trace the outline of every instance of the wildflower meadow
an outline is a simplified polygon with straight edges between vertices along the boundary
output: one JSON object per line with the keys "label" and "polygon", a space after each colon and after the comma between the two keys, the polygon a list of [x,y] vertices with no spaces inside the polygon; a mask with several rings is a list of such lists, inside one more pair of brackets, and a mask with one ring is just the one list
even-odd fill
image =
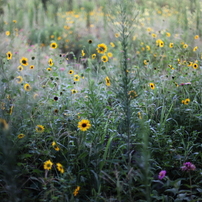
{"label": "wildflower meadow", "polygon": [[27,1],[17,0],[0,0],[0,130],[0,202],[202,202],[202,196],[202,47],[202,0],[196,0],[108,0],[31,0]]}

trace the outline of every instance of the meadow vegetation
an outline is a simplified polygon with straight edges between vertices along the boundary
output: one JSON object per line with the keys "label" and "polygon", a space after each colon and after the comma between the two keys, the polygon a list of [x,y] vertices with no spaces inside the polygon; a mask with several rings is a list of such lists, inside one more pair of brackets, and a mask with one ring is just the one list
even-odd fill
{"label": "meadow vegetation", "polygon": [[201,42],[202,32],[201,14],[202,4],[201,0],[171,0],[166,2],[162,0],[122,0],[110,1],[102,0],[92,1],[82,0],[76,1],[48,0],[44,1],[0,0],[0,105],[0,202],[7,202],[47,202],[154,202],[198,202],[202,201],[202,70],[201,64],[202,58]]}

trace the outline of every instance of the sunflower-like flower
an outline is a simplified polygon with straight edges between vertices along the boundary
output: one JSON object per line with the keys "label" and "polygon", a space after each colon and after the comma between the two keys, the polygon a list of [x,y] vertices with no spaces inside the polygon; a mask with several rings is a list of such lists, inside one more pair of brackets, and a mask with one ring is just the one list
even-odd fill
{"label": "sunflower-like flower", "polygon": [[30,85],[31,84],[26,83],[25,85],[24,83],[24,90],[26,91],[30,91],[32,89]]}
{"label": "sunflower-like flower", "polygon": [[0,130],[2,128],[4,130],[8,130],[9,129],[9,125],[5,119],[0,118]]}
{"label": "sunflower-like flower", "polygon": [[23,134],[19,134],[18,137],[20,139],[24,138],[26,136]]}
{"label": "sunflower-like flower", "polygon": [[193,63],[192,66],[195,70],[196,69],[198,68],[198,64],[197,63]]}
{"label": "sunflower-like flower", "polygon": [[55,141],[52,142],[52,147],[57,151],[61,150],[60,149]]}
{"label": "sunflower-like flower", "polygon": [[80,80],[80,76],[78,75],[74,75],[74,81],[79,81]]}
{"label": "sunflower-like flower", "polygon": [[54,64],[52,59],[50,58],[48,61],[49,66],[53,66],[53,64]]}
{"label": "sunflower-like flower", "polygon": [[58,47],[57,43],[53,42],[50,44],[50,46],[52,49],[56,49]]}
{"label": "sunflower-like flower", "polygon": [[78,123],[78,127],[81,131],[85,131],[88,130],[91,126],[90,121],[85,119],[83,119],[79,122]]}
{"label": "sunflower-like flower", "polygon": [[73,195],[76,196],[78,195],[80,188],[80,186],[76,186],[78,187],[74,190]]}
{"label": "sunflower-like flower", "polygon": [[156,89],[155,88],[155,84],[154,83],[150,83],[149,85],[152,90]]}
{"label": "sunflower-like flower", "polygon": [[107,76],[105,79],[105,84],[108,86],[112,85],[111,84],[109,77]]}
{"label": "sunflower-like flower", "polygon": [[98,44],[97,49],[96,49],[98,53],[103,54],[108,51],[106,50],[108,49],[106,45],[103,43],[102,44]]}
{"label": "sunflower-like flower", "polygon": [[62,165],[63,164],[57,163],[56,164],[57,169],[60,173],[64,173],[64,169]]}
{"label": "sunflower-like flower", "polygon": [[20,60],[20,63],[25,66],[29,65],[28,64],[28,59],[24,57],[23,56]]}
{"label": "sunflower-like flower", "polygon": [[36,127],[36,131],[39,133],[40,133],[44,132],[45,128],[45,127],[41,125],[37,125]]}
{"label": "sunflower-like flower", "polygon": [[53,163],[49,160],[47,161],[45,161],[44,164],[44,169],[47,170],[51,170]]}
{"label": "sunflower-like flower", "polygon": [[101,58],[102,62],[108,62],[108,57],[105,55],[104,54]]}
{"label": "sunflower-like flower", "polygon": [[9,50],[6,54],[7,56],[7,60],[13,59],[12,58],[12,54]]}
{"label": "sunflower-like flower", "polygon": [[16,82],[20,84],[20,82],[21,84],[23,80],[22,76],[17,76],[16,78]]}
{"label": "sunflower-like flower", "polygon": [[69,74],[73,74],[75,72],[73,70],[69,70],[68,72]]}

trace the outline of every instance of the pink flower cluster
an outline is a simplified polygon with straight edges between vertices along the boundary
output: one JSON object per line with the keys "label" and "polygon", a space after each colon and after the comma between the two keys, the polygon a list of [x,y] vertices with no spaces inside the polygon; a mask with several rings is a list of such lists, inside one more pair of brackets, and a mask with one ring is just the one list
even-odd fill
{"label": "pink flower cluster", "polygon": [[181,166],[182,171],[186,171],[195,170],[196,169],[195,165],[190,162],[185,162],[187,163],[184,163],[182,167]]}

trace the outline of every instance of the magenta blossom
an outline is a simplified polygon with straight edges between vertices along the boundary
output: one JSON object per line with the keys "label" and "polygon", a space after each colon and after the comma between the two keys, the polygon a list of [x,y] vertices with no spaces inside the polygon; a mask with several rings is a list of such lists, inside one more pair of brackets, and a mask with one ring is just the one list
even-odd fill
{"label": "magenta blossom", "polygon": [[158,179],[162,180],[165,176],[166,175],[166,171],[165,170],[161,170],[163,171],[160,171],[158,175]]}
{"label": "magenta blossom", "polygon": [[187,163],[184,163],[182,167],[181,166],[182,171],[186,171],[195,170],[196,169],[195,165],[190,162],[185,162]]}

